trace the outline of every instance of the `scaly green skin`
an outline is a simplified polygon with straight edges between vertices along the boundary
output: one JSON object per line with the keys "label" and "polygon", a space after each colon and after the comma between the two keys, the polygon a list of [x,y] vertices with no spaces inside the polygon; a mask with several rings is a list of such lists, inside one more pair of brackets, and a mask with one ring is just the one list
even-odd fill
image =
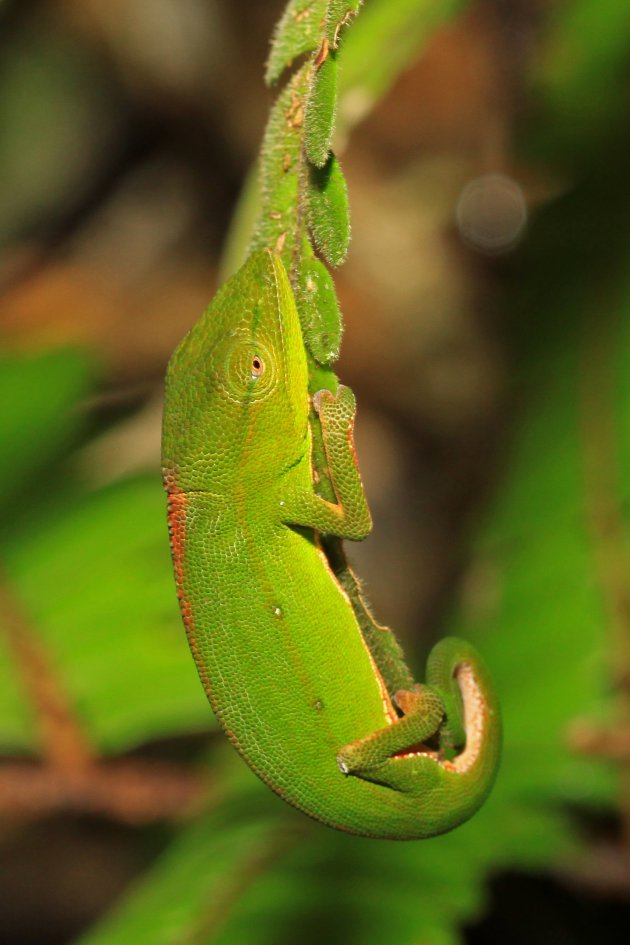
{"label": "scaly green skin", "polygon": [[352,446],[355,400],[349,388],[321,392],[313,398],[320,417],[337,505],[317,496],[312,483],[307,367],[294,299],[280,259],[265,251],[255,253],[224,287],[172,356],[167,375],[163,444],[163,462],[176,581],[184,623],[204,688],[220,723],[254,771],[288,802],[327,824],[352,833],[392,839],[422,838],[445,832],[469,818],[486,798],[495,777],[500,745],[500,721],[490,678],[475,650],[462,640],[444,639],[429,655],[426,686],[410,686],[408,671],[400,672],[404,685],[393,704],[349,598],[318,544],[319,534],[362,539],[372,527]]}

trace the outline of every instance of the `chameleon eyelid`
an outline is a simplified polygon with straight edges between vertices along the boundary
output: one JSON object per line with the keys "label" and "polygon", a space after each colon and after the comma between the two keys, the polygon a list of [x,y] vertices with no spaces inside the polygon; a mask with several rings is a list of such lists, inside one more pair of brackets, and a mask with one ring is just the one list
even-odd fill
{"label": "chameleon eyelid", "polygon": [[265,360],[259,355],[257,354],[252,357],[251,373],[253,378],[255,379],[261,376],[265,371]]}

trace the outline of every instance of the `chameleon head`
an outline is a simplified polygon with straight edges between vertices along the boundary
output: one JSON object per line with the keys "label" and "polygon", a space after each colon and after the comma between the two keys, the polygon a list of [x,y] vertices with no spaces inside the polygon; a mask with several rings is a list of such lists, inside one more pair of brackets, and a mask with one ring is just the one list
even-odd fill
{"label": "chameleon head", "polygon": [[280,259],[265,250],[253,254],[238,272],[218,292],[212,303],[174,352],[167,371],[163,428],[163,467],[168,489],[225,493],[239,484],[261,488],[296,462],[305,450],[308,425],[307,368],[297,311],[290,286]]}

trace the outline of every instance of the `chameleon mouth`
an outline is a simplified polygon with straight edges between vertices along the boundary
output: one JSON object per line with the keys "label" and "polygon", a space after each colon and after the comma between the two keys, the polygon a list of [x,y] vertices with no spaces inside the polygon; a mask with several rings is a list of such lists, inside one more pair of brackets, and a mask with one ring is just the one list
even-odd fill
{"label": "chameleon mouth", "polygon": [[393,760],[404,759],[414,757],[427,757],[432,758],[437,761],[440,761],[440,756],[438,751],[423,743],[418,743],[418,744],[395,753],[391,756]]}

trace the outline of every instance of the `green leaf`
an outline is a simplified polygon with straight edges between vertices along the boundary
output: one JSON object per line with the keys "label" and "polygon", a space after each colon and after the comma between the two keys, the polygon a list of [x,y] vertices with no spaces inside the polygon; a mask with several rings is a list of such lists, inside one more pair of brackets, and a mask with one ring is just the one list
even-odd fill
{"label": "green leaf", "polygon": [[[417,59],[436,28],[468,5],[466,0],[399,0],[393,5],[390,0],[370,0],[344,38],[341,70],[338,80],[338,107],[337,120],[346,131],[369,113],[388,92],[401,72]],[[288,232],[295,219],[286,215],[278,226],[273,224],[268,208],[262,211],[263,217],[257,224],[250,248],[275,247],[282,232]],[[253,212],[248,212],[237,218],[230,232],[230,245],[244,245],[249,237]],[[313,30],[302,52],[312,52],[321,47],[321,33]],[[270,147],[271,136],[268,129],[264,148],[267,158],[283,153]],[[344,13],[359,6],[356,0],[338,4]],[[279,74],[285,66],[280,55],[274,62],[273,75]],[[285,11],[286,27],[290,24],[289,10],[303,5],[294,1]],[[253,192],[248,187],[243,194],[243,199],[249,203]],[[318,136],[315,132],[313,153],[318,161],[323,155],[314,147]],[[314,16],[309,19],[309,31],[316,21],[318,17]],[[241,220],[247,234],[238,231]],[[317,2],[312,8],[318,12],[321,6]],[[288,236],[292,249],[296,243]],[[289,254],[282,254],[285,264]]]}
{"label": "green leaf", "polygon": [[267,126],[261,151],[260,166],[261,211],[249,250],[269,248],[280,254],[289,273],[292,269],[294,253],[299,226],[299,183],[302,164],[302,128],[304,117],[304,101],[308,78],[308,67],[304,66],[294,75],[273,106]]}
{"label": "green leaf", "polygon": [[46,471],[48,481],[54,485],[56,468],[55,460],[59,458],[83,424],[82,414],[77,408],[77,401],[87,392],[91,369],[87,359],[76,351],[63,350],[22,357],[0,356],[0,439],[4,460],[0,466],[0,485],[3,509],[3,525],[6,526],[7,516],[16,517],[16,496],[25,497],[37,476]]}
{"label": "green leaf", "polygon": [[627,200],[621,200],[614,172],[625,178],[625,163],[607,164],[609,176],[601,177],[599,155],[591,180],[539,214],[519,276],[520,293],[505,306],[521,315],[512,328],[520,358],[518,365],[521,391],[527,394],[504,483],[479,542],[471,572],[471,593],[451,631],[476,634],[499,683],[507,733],[503,770],[496,792],[535,804],[604,806],[612,804],[617,780],[615,769],[572,749],[570,734],[575,722],[612,723],[617,709],[610,681],[626,658],[614,616],[625,597],[626,577],[615,588],[615,575],[628,574],[628,494],[622,459],[630,454],[630,428],[627,424],[630,304],[627,261],[630,251],[627,238],[603,244],[596,216],[604,206],[610,221],[608,189],[618,197],[614,212],[627,219]]}
{"label": "green leaf", "polygon": [[337,75],[338,71],[336,55],[330,51],[320,66],[314,66],[311,72],[305,107],[304,144],[309,161],[317,167],[323,167],[326,163],[330,151],[335,122],[337,101]]}
{"label": "green leaf", "polygon": [[274,32],[270,54],[266,66],[265,79],[268,84],[274,84],[280,77],[285,68],[289,67],[299,56],[317,49],[321,42],[323,21],[327,5],[327,0],[290,0]]}
{"label": "green leaf", "polygon": [[[26,531],[16,533],[4,552],[7,575],[34,631],[49,655],[54,670],[94,745],[103,751],[119,752],[149,739],[213,727],[213,718],[198,680],[181,625],[169,559],[164,497],[158,477],[123,482],[60,507]],[[0,664],[0,745],[3,749],[34,748],[30,709],[22,700],[16,705],[15,668],[12,660],[3,658]]]}
{"label": "green leaf", "polygon": [[326,36],[331,47],[337,49],[342,33],[350,22],[357,14],[364,0],[329,0],[326,18]]}
{"label": "green leaf", "polygon": [[312,255],[308,257],[305,250],[300,272],[300,285],[298,307],[303,325],[303,332],[305,344],[316,361],[323,366],[339,358],[342,332],[342,320],[333,280],[325,266]]}
{"label": "green leaf", "polygon": [[390,940],[402,945],[458,943],[455,927],[480,912],[482,902],[481,876],[496,861],[506,843],[531,868],[541,862],[559,842],[557,818],[545,811],[513,811],[500,823],[482,814],[455,833],[422,843],[399,844],[353,837],[322,826],[289,809],[235,759],[219,763],[219,777],[230,789],[221,805],[183,831],[143,879],[78,945],[182,945],[273,945],[294,940],[296,928],[301,930],[301,940],[346,945],[377,945]]}
{"label": "green leaf", "polygon": [[340,265],[346,257],[350,238],[350,229],[348,195],[344,176],[337,158],[331,154],[325,166],[321,169],[311,168],[309,173],[308,200],[308,223],[315,242],[327,262],[334,267]]}
{"label": "green leaf", "polygon": [[[277,860],[282,860],[301,837],[301,824],[295,829],[295,818],[287,818],[282,804],[246,771],[240,779],[247,785],[246,792],[239,787],[215,810],[198,819],[183,831],[144,879],[111,913],[80,939],[78,945],[198,945],[223,937],[223,930],[232,913],[239,910],[241,898]],[[250,941],[256,941],[258,921],[249,930]]]}

